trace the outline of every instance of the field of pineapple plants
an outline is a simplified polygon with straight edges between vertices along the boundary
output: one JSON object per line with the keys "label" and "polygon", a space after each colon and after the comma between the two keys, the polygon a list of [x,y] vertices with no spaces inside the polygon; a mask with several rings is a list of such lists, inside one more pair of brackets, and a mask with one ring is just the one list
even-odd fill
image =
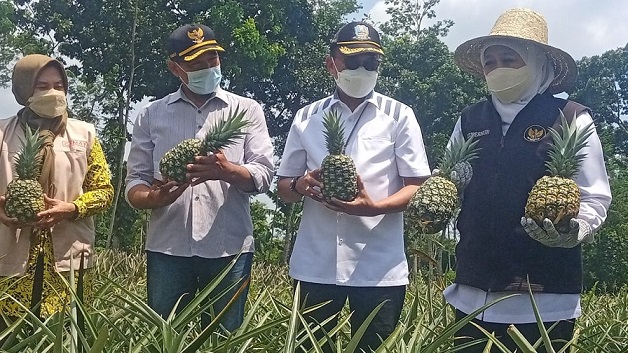
{"label": "field of pineapple plants", "polygon": [[[161,352],[165,353],[186,352],[305,352],[300,347],[317,328],[305,328],[301,323],[309,308],[300,308],[294,304],[292,283],[284,266],[255,263],[244,325],[229,336],[213,333],[216,326],[215,321],[204,331],[199,326],[199,310],[203,310],[202,306],[185,308],[179,315],[163,320],[147,307],[145,297],[145,257],[141,254],[101,251],[96,272],[97,291],[93,302],[85,304],[73,301],[66,311],[41,322],[29,312],[0,334],[1,352]],[[397,330],[376,352],[455,352],[451,343],[457,327],[453,320],[453,310],[442,300],[441,291],[448,284],[446,279],[429,279],[416,275],[408,289],[405,308]],[[599,295],[589,292],[583,296],[583,315],[576,323],[577,333],[567,352],[628,352],[628,290],[621,290],[612,295]],[[350,338],[348,321],[341,319],[332,334],[337,332],[336,352],[355,353],[355,339]],[[543,343],[520,341],[521,352],[532,352]],[[208,295],[212,288],[212,283],[194,299],[197,304],[207,297],[212,300]],[[499,342],[488,338],[476,344],[499,346]],[[320,352],[321,341],[314,345],[310,352]],[[349,313],[342,313],[345,319]]]}

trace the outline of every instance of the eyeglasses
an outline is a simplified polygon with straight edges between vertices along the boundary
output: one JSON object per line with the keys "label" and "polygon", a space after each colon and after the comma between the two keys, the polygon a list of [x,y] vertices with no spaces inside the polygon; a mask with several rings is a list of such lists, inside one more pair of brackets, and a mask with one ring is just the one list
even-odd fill
{"label": "eyeglasses", "polygon": [[345,68],[349,70],[353,70],[357,69],[362,66],[368,71],[377,71],[378,68],[381,62],[381,58],[376,55],[357,55],[353,56],[344,56],[344,64]]}

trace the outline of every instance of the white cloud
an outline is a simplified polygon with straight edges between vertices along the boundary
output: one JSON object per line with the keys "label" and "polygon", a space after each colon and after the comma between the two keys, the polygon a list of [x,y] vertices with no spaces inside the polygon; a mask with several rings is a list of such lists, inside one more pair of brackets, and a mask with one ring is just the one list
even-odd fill
{"label": "white cloud", "polygon": [[[541,13],[548,22],[549,32],[549,44],[560,48],[568,52],[577,60],[585,56],[599,55],[609,50],[625,46],[628,42],[628,22],[624,19],[628,11],[628,1],[622,0],[601,0],[597,1],[583,0],[442,0],[435,8],[437,19],[451,19],[455,23],[448,36],[443,39],[452,51],[461,43],[472,38],[488,34],[498,16],[509,8],[518,7],[527,7]],[[371,14],[374,20],[378,22],[385,20],[385,5],[383,0],[378,0],[368,7],[366,1],[364,11]]]}

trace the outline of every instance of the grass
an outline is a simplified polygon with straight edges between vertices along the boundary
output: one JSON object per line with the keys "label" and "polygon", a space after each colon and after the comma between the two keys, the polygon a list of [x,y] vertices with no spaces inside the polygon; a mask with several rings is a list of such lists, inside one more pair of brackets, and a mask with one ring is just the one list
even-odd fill
{"label": "grass", "polygon": [[[71,308],[42,322],[28,312],[0,334],[0,340],[4,340],[1,350],[7,352],[82,352],[86,353],[109,352],[158,352],[162,353],[189,352],[262,352],[284,353],[301,352],[300,347],[305,340],[312,339],[317,328],[304,326],[304,314],[314,308],[299,308],[293,300],[292,282],[285,267],[259,264],[254,265],[244,325],[229,336],[215,332],[219,320],[214,320],[207,329],[201,329],[199,322],[200,311],[209,306],[213,298],[208,298],[212,289],[212,283],[194,299],[197,306],[188,306],[178,315],[162,319],[146,305],[145,259],[143,255],[106,251],[100,253],[96,274],[98,289],[93,302],[86,306],[75,300]],[[377,352],[453,352],[452,339],[456,331],[465,322],[454,323],[453,311],[443,300],[441,293],[447,282],[414,280],[407,292],[406,304],[399,325],[390,338],[383,343]],[[583,296],[583,315],[577,322],[577,336],[566,351],[583,353],[604,352],[628,352],[628,290],[623,290],[613,295],[597,295],[592,292]],[[337,352],[353,353],[360,333],[352,339],[348,322],[348,312],[344,312],[338,324],[327,336],[336,334],[337,341],[333,342]],[[520,345],[520,352],[535,352],[535,346],[518,335],[516,329],[511,329],[511,335]],[[480,344],[500,347],[500,343],[488,334]],[[314,343],[311,352],[319,352],[324,341],[330,337]],[[209,300],[204,307],[200,304],[205,297]]]}

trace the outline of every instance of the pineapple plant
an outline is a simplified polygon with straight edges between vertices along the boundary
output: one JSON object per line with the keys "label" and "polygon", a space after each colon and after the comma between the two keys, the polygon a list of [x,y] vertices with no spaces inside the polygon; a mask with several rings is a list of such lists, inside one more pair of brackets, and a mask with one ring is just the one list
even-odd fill
{"label": "pineapple plant", "polygon": [[26,224],[35,221],[37,214],[45,210],[44,192],[42,187],[38,180],[41,170],[41,165],[42,161],[40,153],[43,143],[39,136],[39,131],[33,133],[27,125],[24,129],[25,135],[25,139],[22,149],[14,158],[16,178],[11,181],[7,186],[6,195],[5,211],[8,217],[15,218],[22,224]]}
{"label": "pineapple plant", "polygon": [[210,152],[215,152],[233,144],[244,135],[243,129],[250,123],[243,118],[247,110],[240,111],[237,107],[234,112],[231,109],[228,117],[220,121],[201,139],[196,138],[184,140],[171,149],[161,158],[160,162],[159,169],[165,182],[173,180],[177,182],[182,183],[186,181],[186,165],[193,163],[196,156],[206,155]]}
{"label": "pineapple plant", "polygon": [[348,155],[344,154],[345,145],[344,134],[344,129],[341,124],[340,114],[336,110],[325,112],[323,119],[324,134],[326,146],[329,154],[323,160],[321,164],[321,175],[323,186],[321,191],[325,200],[329,202],[332,197],[345,201],[350,201],[354,200],[358,193],[357,180],[357,173],[355,165],[352,159]]}
{"label": "pineapple plant", "polygon": [[541,227],[544,219],[550,219],[558,230],[565,230],[569,228],[570,219],[577,217],[580,206],[580,193],[578,185],[573,180],[580,168],[582,160],[586,157],[586,153],[580,153],[581,149],[587,145],[586,140],[594,131],[592,122],[583,129],[578,129],[576,125],[576,116],[569,124],[561,112],[560,132],[553,128],[548,128],[552,138],[552,143],[548,152],[549,158],[545,164],[548,174],[540,178],[535,184],[529,194],[525,208],[525,217],[531,218]]}
{"label": "pineapple plant", "polygon": [[412,197],[406,211],[407,222],[412,227],[417,227],[423,234],[433,234],[443,230],[453,216],[458,206],[459,196],[467,185],[471,178],[473,171],[470,161],[477,158],[479,150],[476,146],[479,140],[460,138],[462,139],[453,139],[449,147],[445,151],[441,159],[439,173],[428,178],[419,188]]}

